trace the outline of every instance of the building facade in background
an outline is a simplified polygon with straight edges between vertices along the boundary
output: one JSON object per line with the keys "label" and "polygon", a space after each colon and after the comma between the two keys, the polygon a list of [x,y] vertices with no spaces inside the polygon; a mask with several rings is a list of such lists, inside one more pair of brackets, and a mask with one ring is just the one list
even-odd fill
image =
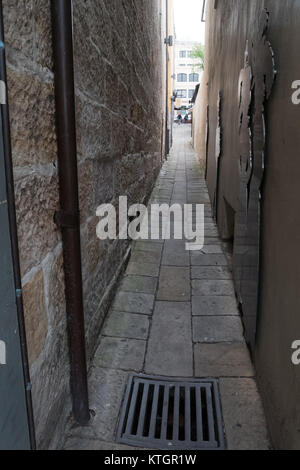
{"label": "building facade in background", "polygon": [[195,46],[200,45],[198,43],[187,41],[176,41],[175,46],[175,88],[177,96],[175,109],[179,109],[183,107],[190,107],[190,102],[193,97],[196,86],[201,82],[202,72],[197,65],[199,59],[192,58],[192,52]]}

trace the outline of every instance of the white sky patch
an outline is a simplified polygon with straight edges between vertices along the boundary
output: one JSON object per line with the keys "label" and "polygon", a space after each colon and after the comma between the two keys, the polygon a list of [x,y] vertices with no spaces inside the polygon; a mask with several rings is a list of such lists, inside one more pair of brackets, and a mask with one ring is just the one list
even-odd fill
{"label": "white sky patch", "polygon": [[203,0],[175,0],[174,6],[175,10],[175,21],[176,39],[180,41],[190,41],[201,42],[203,45],[205,42],[205,23],[201,23],[202,10],[203,4]]}

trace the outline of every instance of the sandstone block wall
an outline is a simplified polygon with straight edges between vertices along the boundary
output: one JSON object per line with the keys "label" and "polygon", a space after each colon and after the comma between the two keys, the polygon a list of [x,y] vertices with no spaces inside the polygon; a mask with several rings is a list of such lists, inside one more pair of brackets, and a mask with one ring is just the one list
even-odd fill
{"label": "sandstone block wall", "polygon": [[[101,242],[96,237],[96,208],[103,203],[117,203],[119,195],[127,195],[130,203],[142,202],[148,196],[160,168],[162,143],[162,61],[161,0],[73,0],[77,135],[82,244],[83,279],[88,360],[92,357],[106,312],[113,294],[116,273],[123,263],[128,246],[126,241]],[[58,424],[62,425],[69,409],[70,400],[68,354],[65,314],[64,283],[61,236],[53,221],[54,212],[59,208],[52,51],[50,0],[3,0],[7,53],[8,82],[19,243],[24,292],[25,314],[33,390],[33,401],[38,444],[40,448],[48,447]]]}

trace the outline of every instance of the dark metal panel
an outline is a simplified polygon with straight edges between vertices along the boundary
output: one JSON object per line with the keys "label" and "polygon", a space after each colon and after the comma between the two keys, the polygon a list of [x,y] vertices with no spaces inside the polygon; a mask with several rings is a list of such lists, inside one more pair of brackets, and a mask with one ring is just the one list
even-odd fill
{"label": "dark metal panel", "polygon": [[27,411],[24,380],[18,321],[12,256],[9,223],[8,206],[6,200],[2,200],[5,196],[6,192],[4,165],[4,155],[2,125],[2,116],[0,116],[0,166],[1,170],[0,191],[1,196],[0,207],[0,263],[1,267],[0,276],[0,341],[3,341],[6,349],[6,363],[0,365],[0,450],[13,450],[30,449],[30,443]]}
{"label": "dark metal panel", "polygon": [[239,207],[236,220],[234,255],[234,265],[236,288],[242,312],[246,339],[253,351],[255,345],[260,275],[260,249],[261,227],[261,189],[265,168],[265,149],[266,137],[265,114],[265,105],[270,96],[276,75],[273,50],[267,39],[269,15],[268,10],[263,10],[259,21],[260,33],[250,46],[247,42],[245,57],[245,65],[240,74],[239,91],[239,121],[240,153],[239,157],[240,189]]}
{"label": "dark metal panel", "polygon": [[9,450],[28,449],[35,449],[35,437],[31,396],[31,387],[27,351],[23,306],[16,219],[15,208],[13,175],[11,151],[9,110],[7,99],[6,60],[4,40],[4,32],[2,8],[2,4],[0,0],[0,103],[1,107],[0,124],[0,221],[1,228],[0,237],[0,261],[2,269],[0,275],[0,337],[2,353],[6,356],[0,358],[0,448]]}
{"label": "dark metal panel", "polygon": [[220,174],[221,169],[222,147],[222,96],[221,92],[218,93],[217,111],[217,115],[216,138],[215,150],[216,164],[216,176],[215,191],[213,205],[213,212],[215,220],[218,221],[218,214],[219,196]]}
{"label": "dark metal panel", "polygon": [[2,126],[1,124],[0,131],[1,150],[0,167],[0,204],[2,204],[5,200],[6,202],[6,191],[5,172],[5,167],[3,155],[3,137]]}
{"label": "dark metal panel", "polygon": [[205,147],[205,155],[206,159],[205,170],[205,180],[207,180],[208,166],[209,148],[209,105],[207,105],[206,116],[206,128]]}

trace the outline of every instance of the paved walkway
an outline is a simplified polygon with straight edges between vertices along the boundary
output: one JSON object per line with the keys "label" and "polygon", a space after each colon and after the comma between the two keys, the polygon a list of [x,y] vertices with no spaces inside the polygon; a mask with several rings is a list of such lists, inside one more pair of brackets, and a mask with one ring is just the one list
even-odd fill
{"label": "paved walkway", "polygon": [[268,449],[269,445],[262,405],[257,391],[252,364],[243,337],[243,330],[236,303],[232,278],[216,227],[211,216],[211,210],[206,185],[200,170],[200,166],[190,143],[190,125],[175,128],[174,144],[171,156],[163,168],[150,202],[169,203],[205,203],[205,248],[199,252],[186,252],[184,241],[139,241],[134,243],[131,259],[104,327],[103,333],[90,375],[90,406],[95,413],[90,425],[83,428],[74,425],[69,429],[65,449],[98,449],[113,450],[127,448],[114,443],[119,414],[128,378],[133,371],[172,377],[217,377],[219,381],[227,449]]}

